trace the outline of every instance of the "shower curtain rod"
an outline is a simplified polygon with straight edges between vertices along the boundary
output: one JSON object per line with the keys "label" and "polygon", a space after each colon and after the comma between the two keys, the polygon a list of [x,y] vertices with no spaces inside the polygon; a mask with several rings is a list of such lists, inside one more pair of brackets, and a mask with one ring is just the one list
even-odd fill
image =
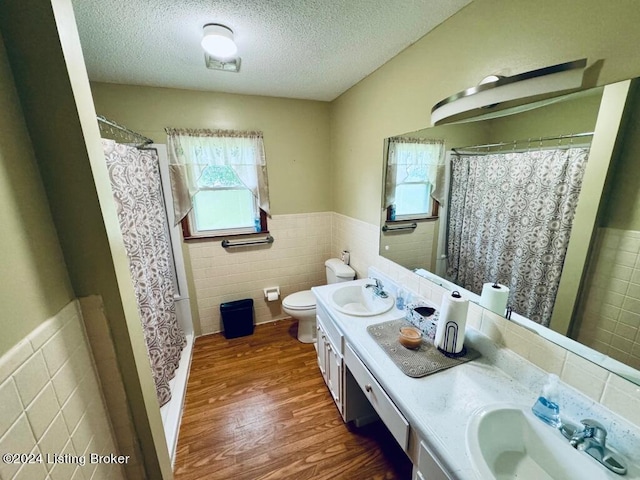
{"label": "shower curtain rod", "polygon": [[99,115],[97,117],[100,130],[104,133],[117,137],[125,143],[134,144],[138,147],[154,143],[154,141],[117,123],[116,121],[110,120],[103,116]]}
{"label": "shower curtain rod", "polygon": [[531,138],[524,140],[518,140],[507,142],[503,142],[488,144],[482,144],[451,148],[451,150],[457,153],[458,149],[459,150],[486,148],[498,147],[511,145],[515,147],[518,144],[526,143],[530,144],[535,143],[541,144],[542,142],[578,138],[582,137],[593,136],[594,132],[584,132],[572,134],[562,135],[545,137]]}

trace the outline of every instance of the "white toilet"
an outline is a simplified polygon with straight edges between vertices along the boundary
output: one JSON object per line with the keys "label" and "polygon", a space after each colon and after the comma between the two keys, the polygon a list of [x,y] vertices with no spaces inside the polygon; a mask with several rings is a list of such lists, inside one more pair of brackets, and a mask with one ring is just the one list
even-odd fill
{"label": "white toilet", "polygon": [[[314,343],[316,336],[316,300],[314,295],[311,290],[306,290],[300,292],[294,293],[284,298],[282,302],[282,308],[285,313],[298,320],[298,340],[303,343]],[[349,266],[344,264],[340,259],[332,258],[325,262],[326,279],[328,284],[350,281],[355,278],[355,271]]]}

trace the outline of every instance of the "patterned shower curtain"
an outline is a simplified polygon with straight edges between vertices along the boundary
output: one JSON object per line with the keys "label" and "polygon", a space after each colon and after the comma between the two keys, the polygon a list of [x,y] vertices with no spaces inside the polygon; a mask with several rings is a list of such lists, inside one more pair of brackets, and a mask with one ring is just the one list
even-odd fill
{"label": "patterned shower curtain", "polygon": [[514,311],[547,327],[550,321],[559,284],[588,155],[587,148],[561,149],[479,155],[451,155],[451,178],[447,249],[448,261],[447,276],[453,282],[480,295],[484,283],[496,281],[510,288],[509,304]]}
{"label": "patterned shower curtain", "polygon": [[103,140],[103,146],[121,230],[130,266],[130,272],[136,295],[138,308],[141,319],[158,400],[161,407],[171,399],[169,383],[175,373],[186,341],[176,317],[167,221],[162,194],[157,153],[153,150],[142,150],[117,143],[111,140]]}

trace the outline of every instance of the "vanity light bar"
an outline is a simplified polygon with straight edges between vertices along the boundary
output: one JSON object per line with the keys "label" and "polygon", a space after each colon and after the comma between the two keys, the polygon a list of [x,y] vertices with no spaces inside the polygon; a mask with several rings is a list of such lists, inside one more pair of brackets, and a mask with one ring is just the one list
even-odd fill
{"label": "vanity light bar", "polygon": [[435,104],[431,112],[431,121],[433,125],[461,120],[482,113],[482,109],[494,108],[498,105],[512,102],[503,106],[516,106],[518,100],[564,92],[582,87],[583,70],[586,66],[587,58],[555,65],[507,77],[496,77],[496,80],[481,84],[457,93]]}

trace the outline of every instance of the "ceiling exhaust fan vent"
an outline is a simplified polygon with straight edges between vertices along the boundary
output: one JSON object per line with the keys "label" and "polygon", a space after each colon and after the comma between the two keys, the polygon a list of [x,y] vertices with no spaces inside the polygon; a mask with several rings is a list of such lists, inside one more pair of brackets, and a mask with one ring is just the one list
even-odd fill
{"label": "ceiling exhaust fan vent", "polygon": [[241,64],[241,58],[239,57],[227,59],[222,59],[216,58],[206,53],[205,54],[205,64],[208,69],[225,71],[228,72],[239,72]]}

